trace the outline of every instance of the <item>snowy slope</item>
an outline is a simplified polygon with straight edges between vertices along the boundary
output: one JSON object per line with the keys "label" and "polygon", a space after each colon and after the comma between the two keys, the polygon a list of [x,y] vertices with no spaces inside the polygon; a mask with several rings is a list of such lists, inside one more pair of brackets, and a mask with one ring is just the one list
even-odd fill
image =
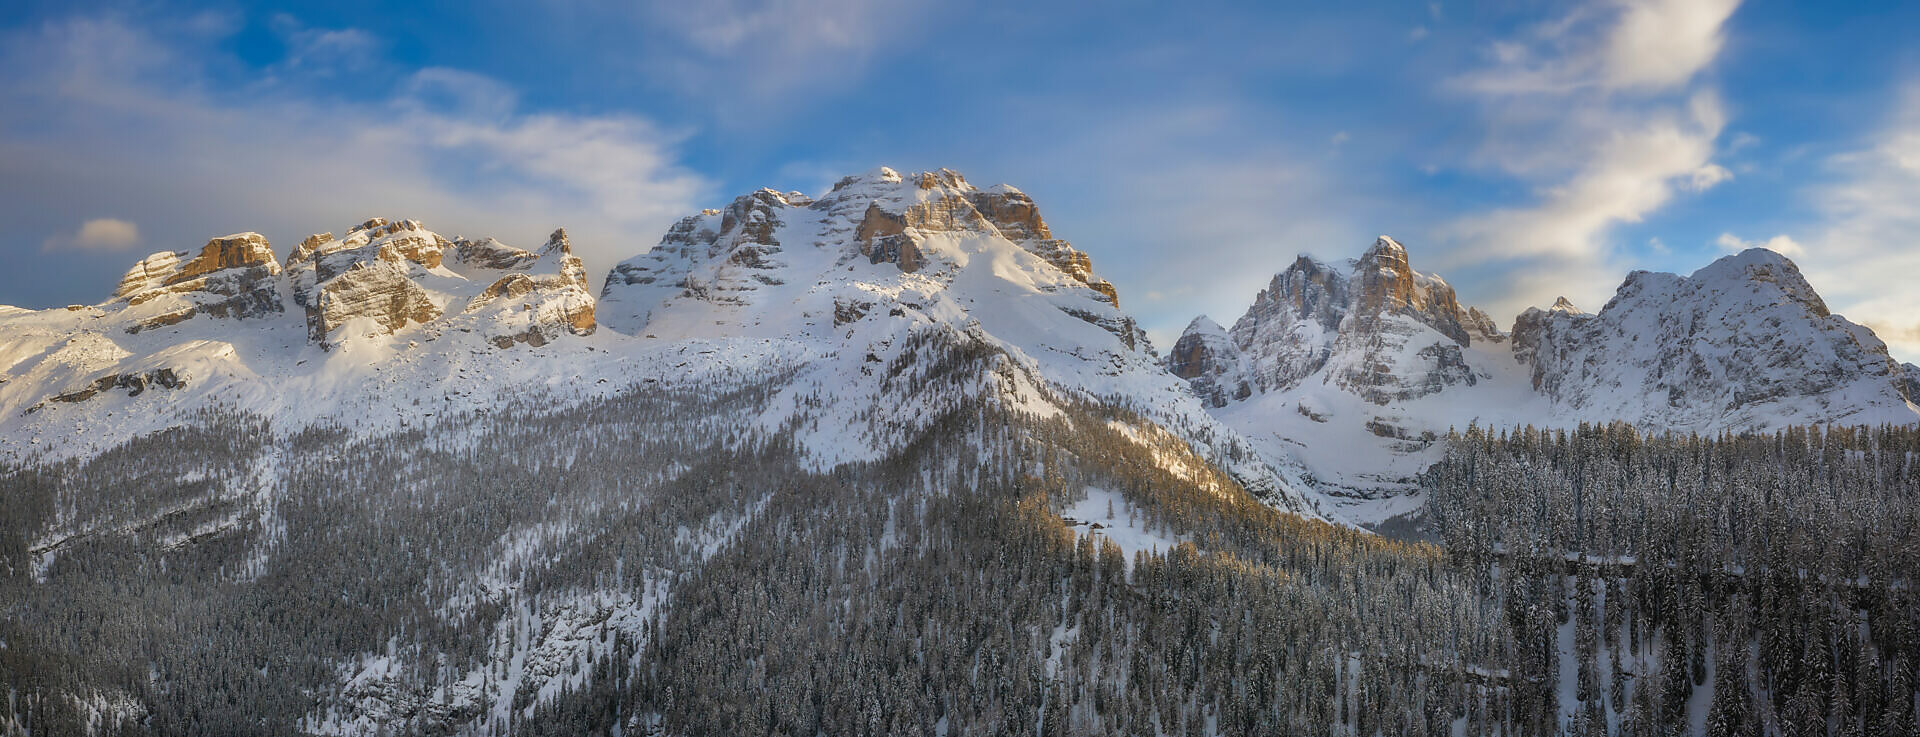
{"label": "snowy slope", "polygon": [[[1090,258],[1050,235],[1029,198],[1006,184],[980,190],[951,170],[906,176],[885,168],[842,180],[820,199],[762,190],[678,223],[654,250],[614,267],[600,297],[605,325],[648,341],[684,342],[719,331],[772,345],[802,366],[769,409],[769,417],[807,419],[790,429],[821,463],[869,458],[914,435],[912,430],[937,417],[937,409],[965,398],[933,392],[914,373],[893,381],[902,370],[925,371],[930,363],[907,355],[936,346],[978,342],[1005,356],[986,390],[1017,409],[1049,417],[1063,400],[1113,401],[1143,415],[1284,508],[1311,514],[1310,501],[1291,494],[1287,484],[1260,463],[1228,462],[1243,441],[1204,413],[1177,381],[1162,371],[1143,334],[1121,310],[1112,285],[1092,275]],[[1138,428],[1141,443],[1157,443],[1152,428]]]}

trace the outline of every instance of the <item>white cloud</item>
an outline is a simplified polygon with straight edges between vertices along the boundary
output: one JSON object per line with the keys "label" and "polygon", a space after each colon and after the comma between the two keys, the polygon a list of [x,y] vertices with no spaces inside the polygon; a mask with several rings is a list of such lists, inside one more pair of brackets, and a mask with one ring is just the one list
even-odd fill
{"label": "white cloud", "polygon": [[1608,38],[1605,56],[1603,84],[1616,88],[1665,88],[1684,85],[1717,56],[1723,44],[1723,26],[1741,0],[1635,0],[1627,3],[1619,24]]}
{"label": "white cloud", "polygon": [[673,219],[694,210],[710,184],[676,164],[676,147],[683,135],[634,116],[523,112],[511,90],[487,77],[433,68],[416,73],[384,100],[313,99],[271,79],[244,86],[244,92],[220,94],[196,65],[208,40],[177,29],[144,30],[110,17],[57,23],[3,39],[0,63],[12,72],[0,85],[0,93],[16,103],[0,113],[0,178],[41,182],[44,190],[0,207],[0,214],[31,220],[36,209],[56,211],[110,202],[148,228],[148,241],[165,248],[237,230],[259,230],[283,250],[309,232],[340,229],[371,215],[416,218],[447,234],[492,235],[523,246],[536,246],[555,227],[567,226],[575,244],[595,270],[648,249]]}
{"label": "white cloud", "polygon": [[1819,210],[1818,220],[1806,227],[1801,239],[1810,258],[1800,264],[1810,280],[1834,310],[1874,329],[1904,361],[1920,362],[1920,287],[1916,287],[1916,275],[1920,275],[1920,249],[1912,246],[1920,224],[1920,132],[1920,80],[1914,80],[1895,98],[1899,100],[1888,121],[1860,148],[1833,156],[1825,163],[1832,177],[1808,191]]}
{"label": "white cloud", "polygon": [[1493,308],[1506,314],[1565,294],[1578,300],[1599,301],[1614,287],[1610,276],[1620,271],[1610,234],[1617,225],[1642,221],[1684,192],[1702,192],[1732,178],[1733,173],[1713,160],[1728,117],[1716,91],[1699,80],[1724,44],[1724,24],[1738,0],[1631,0],[1623,2],[1591,2],[1489,49],[1494,64],[1457,82],[1483,106],[1488,137],[1469,163],[1490,168],[1531,188],[1533,202],[1467,215],[1442,230],[1459,246],[1438,264],[1443,268],[1505,265]]}
{"label": "white cloud", "polygon": [[270,19],[269,25],[281,38],[286,47],[285,59],[278,65],[283,69],[330,76],[337,70],[355,70],[367,66],[381,46],[379,39],[370,32],[355,28],[330,29],[308,27],[289,14],[279,14]]}
{"label": "white cloud", "polygon": [[1722,250],[1729,253],[1736,253],[1753,248],[1764,248],[1792,258],[1797,258],[1805,255],[1805,249],[1789,236],[1783,234],[1774,236],[1764,241],[1750,241],[1742,239],[1730,233],[1723,233],[1715,240],[1715,244]]}
{"label": "white cloud", "polygon": [[112,251],[125,251],[137,244],[140,239],[138,227],[135,223],[115,218],[99,218],[86,221],[71,236],[56,236],[43,242],[42,250],[51,251],[64,247],[85,250]]}
{"label": "white cloud", "polygon": [[1741,0],[1620,0],[1616,2],[1590,2],[1557,19],[1532,27],[1522,40],[1496,41],[1489,49],[1497,64],[1492,68],[1464,78],[1468,86],[1486,94],[1568,93],[1580,90],[1654,92],[1687,86],[1718,54],[1724,44],[1724,25]]}

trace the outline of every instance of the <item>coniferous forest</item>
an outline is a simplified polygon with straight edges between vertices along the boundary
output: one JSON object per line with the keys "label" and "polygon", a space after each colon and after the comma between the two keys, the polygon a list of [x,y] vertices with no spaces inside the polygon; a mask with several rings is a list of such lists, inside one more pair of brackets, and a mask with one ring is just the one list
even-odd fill
{"label": "coniferous forest", "polygon": [[[1904,735],[1916,733],[1916,499],[1920,494],[1920,433],[1910,428],[1817,428],[1763,435],[1647,436],[1621,425],[1550,431],[1467,429],[1424,477],[1427,540],[1398,540],[1276,512],[1177,441],[1148,449],[1121,429],[1145,422],[1116,402],[1057,399],[1069,412],[1045,419],[981,403],[960,404],[884,461],[811,468],[792,447],[732,429],[763,397],[753,389],[722,394],[645,392],[567,410],[525,405],[367,440],[327,427],[282,434],[258,418],[219,411],[88,461],[7,470],[0,516],[0,661],[6,734],[386,734],[929,735]],[[1131,553],[1061,513],[1096,489],[1117,495],[1095,524],[1141,530],[1169,544]],[[986,359],[960,351],[946,359],[957,366]]]}

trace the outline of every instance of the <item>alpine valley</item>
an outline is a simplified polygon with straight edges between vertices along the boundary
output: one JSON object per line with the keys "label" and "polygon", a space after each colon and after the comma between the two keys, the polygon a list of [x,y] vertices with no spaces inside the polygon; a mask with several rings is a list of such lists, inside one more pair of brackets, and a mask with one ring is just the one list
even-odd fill
{"label": "alpine valley", "polygon": [[1727,256],[1687,276],[1634,271],[1596,313],[1562,301],[1503,320],[1469,306],[1390,237],[1339,263],[1299,256],[1227,327],[1201,316],[1160,356],[1087,252],[1054,236],[1031,197],[1008,185],[979,188],[949,169],[908,175],[881,167],[815,196],[764,189],[678,221],[656,245],[594,278],[562,229],[534,249],[437,233],[418,221],[377,218],[279,250],[253,232],[139,260],[105,302],[0,315],[0,734],[1359,735],[1913,734],[1920,658],[1913,573],[1920,564],[1920,368],[1896,362],[1872,331],[1831,312],[1791,259],[1759,248]]}

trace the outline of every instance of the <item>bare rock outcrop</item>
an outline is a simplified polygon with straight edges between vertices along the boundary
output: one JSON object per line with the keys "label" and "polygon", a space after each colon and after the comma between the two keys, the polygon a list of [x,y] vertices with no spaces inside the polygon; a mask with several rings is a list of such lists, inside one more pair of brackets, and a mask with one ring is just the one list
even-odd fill
{"label": "bare rock outcrop", "polygon": [[257,233],[243,233],[210,240],[196,256],[183,252],[158,252],[143,259],[124,275],[115,291],[115,299],[138,309],[139,317],[128,329],[129,333],[174,325],[198,315],[227,318],[255,318],[283,311],[276,278],[281,269],[267,240]]}
{"label": "bare rock outcrop", "polygon": [[1197,393],[1210,407],[1225,407],[1230,400],[1243,400],[1251,395],[1252,389],[1246,378],[1243,356],[1225,329],[1204,315],[1193,319],[1170,349],[1167,361],[1168,368],[1175,376],[1187,380]]}
{"label": "bare rock outcrop", "polygon": [[460,316],[459,330],[479,332],[496,346],[543,345],[562,334],[589,334],[595,329],[594,300],[588,290],[584,265],[572,250],[564,230],[556,230],[538,253],[519,249],[490,238],[481,240],[449,239],[429,230],[417,221],[373,218],[357,226],[337,241],[331,234],[313,235],[296,248],[289,261],[294,302],[305,308],[310,340],[327,348],[359,336],[342,328],[361,320],[376,334],[392,334],[412,325],[439,325],[438,321]]}
{"label": "bare rock outcrop", "polygon": [[1215,405],[1261,392],[1288,390],[1315,375],[1376,405],[1427,396],[1454,385],[1474,385],[1479,380],[1462,349],[1476,341],[1497,342],[1506,339],[1481,311],[1461,307],[1452,287],[1438,277],[1414,271],[1403,245],[1383,235],[1358,259],[1332,265],[1301,255],[1256,296],[1253,304],[1222,339],[1211,335],[1206,325],[1197,320],[1180,339],[1190,347],[1182,368],[1198,393]]}
{"label": "bare rock outcrop", "polygon": [[464,313],[489,315],[493,318],[483,322],[487,339],[499,348],[507,348],[517,344],[542,346],[563,334],[587,335],[596,331],[595,301],[589,291],[583,262],[573,253],[565,229],[558,229],[552,233],[547,244],[530,260],[516,256],[506,260],[512,270],[500,277],[467,303]]}

